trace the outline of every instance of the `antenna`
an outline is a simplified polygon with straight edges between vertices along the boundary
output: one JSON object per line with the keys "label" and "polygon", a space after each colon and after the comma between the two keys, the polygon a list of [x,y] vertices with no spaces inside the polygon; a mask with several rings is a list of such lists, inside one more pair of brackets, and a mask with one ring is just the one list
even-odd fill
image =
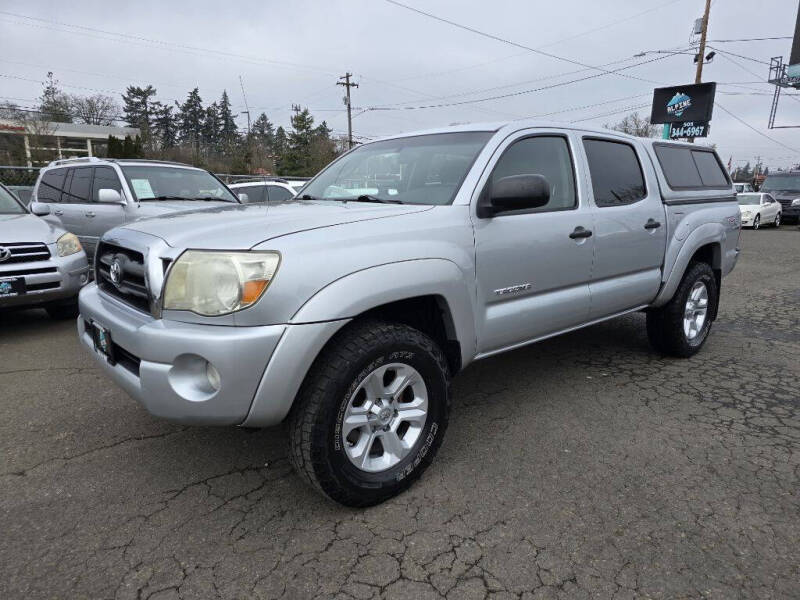
{"label": "antenna", "polygon": [[248,125],[247,130],[249,136],[251,129],[251,120],[249,108],[244,87],[243,82],[242,76],[239,74],[239,80],[245,106],[246,110],[240,114],[247,114],[247,123]]}

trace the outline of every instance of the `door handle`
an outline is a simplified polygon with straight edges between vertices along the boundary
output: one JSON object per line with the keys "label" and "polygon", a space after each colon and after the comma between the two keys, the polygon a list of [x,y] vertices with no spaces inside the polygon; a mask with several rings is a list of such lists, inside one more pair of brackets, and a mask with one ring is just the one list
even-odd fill
{"label": "door handle", "polygon": [[61,216],[63,215],[63,211],[59,210],[55,210],[54,213],[55,216]]}
{"label": "door handle", "polygon": [[86,212],[85,215],[87,217],[92,218],[96,216],[94,212],[90,211],[88,212]]}
{"label": "door handle", "polygon": [[645,229],[655,229],[661,226],[661,223],[651,218],[650,218],[644,226]]}
{"label": "door handle", "polygon": [[587,238],[592,236],[592,231],[588,230],[581,226],[577,226],[569,236],[572,240],[573,239]]}

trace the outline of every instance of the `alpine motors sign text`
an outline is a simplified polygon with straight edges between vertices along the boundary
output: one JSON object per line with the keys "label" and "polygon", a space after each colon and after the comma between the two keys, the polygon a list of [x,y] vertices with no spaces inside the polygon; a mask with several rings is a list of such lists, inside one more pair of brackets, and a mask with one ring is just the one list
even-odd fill
{"label": "alpine motors sign text", "polygon": [[651,123],[701,123],[710,121],[712,116],[716,83],[693,84],[655,89],[651,114]]}

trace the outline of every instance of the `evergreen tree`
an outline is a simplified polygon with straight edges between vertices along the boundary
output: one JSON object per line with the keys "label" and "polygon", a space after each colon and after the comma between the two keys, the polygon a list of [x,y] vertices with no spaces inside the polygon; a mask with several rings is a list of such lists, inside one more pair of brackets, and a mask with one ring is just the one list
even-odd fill
{"label": "evergreen tree", "polygon": [[252,124],[250,133],[257,144],[271,151],[275,143],[275,130],[273,125],[268,118],[266,114],[262,112]]}
{"label": "evergreen tree", "polygon": [[310,174],[310,152],[315,133],[313,126],[314,120],[307,108],[302,109],[296,106],[291,121],[292,129],[288,136],[288,146],[282,162],[282,173],[286,175],[303,175]]}
{"label": "evergreen tree", "polygon": [[48,72],[46,80],[43,84],[43,91],[40,97],[39,110],[43,119],[50,121],[72,123],[73,119],[71,112],[70,101],[69,97],[60,89],[58,80],[55,79],[52,72]]}
{"label": "evergreen tree", "polygon": [[218,152],[221,144],[221,126],[218,103],[214,102],[206,108],[202,131],[202,139],[207,151],[214,152]]}
{"label": "evergreen tree", "polygon": [[275,165],[277,168],[277,172],[283,174],[289,174],[284,172],[284,162],[288,147],[288,137],[285,130],[282,126],[279,126],[276,131],[274,140],[273,151]]}
{"label": "evergreen tree", "polygon": [[199,151],[199,144],[203,136],[203,129],[205,114],[198,88],[194,88],[188,95],[187,99],[179,108],[178,118],[179,122],[179,138],[182,143],[190,145]]}
{"label": "evergreen tree", "polygon": [[239,139],[238,128],[233,114],[231,109],[231,105],[226,91],[223,91],[221,98],[217,106],[217,111],[219,126],[219,145],[223,151],[230,151]]}
{"label": "evergreen tree", "polygon": [[178,142],[178,121],[176,116],[173,112],[173,106],[158,104],[155,113],[154,123],[153,123],[156,134],[158,138],[159,144],[161,150],[169,149],[177,146]]}
{"label": "evergreen tree", "polygon": [[125,94],[122,95],[123,103],[123,111],[125,115],[125,120],[129,126],[136,127],[140,129],[143,142],[149,149],[153,149],[153,133],[154,117],[158,104],[154,99],[156,94],[156,90],[151,84],[144,88],[136,86],[128,86]]}

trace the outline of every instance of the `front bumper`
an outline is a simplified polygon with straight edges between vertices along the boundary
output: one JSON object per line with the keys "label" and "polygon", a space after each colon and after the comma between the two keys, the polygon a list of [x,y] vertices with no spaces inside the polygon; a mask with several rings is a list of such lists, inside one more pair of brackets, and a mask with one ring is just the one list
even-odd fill
{"label": "front bumper", "polygon": [[0,278],[9,277],[24,277],[28,291],[24,295],[11,297],[0,298],[0,309],[41,306],[46,304],[76,297],[89,278],[89,266],[84,252],[79,252],[67,257],[57,257],[54,244],[50,249],[52,257],[45,261],[0,264]]}
{"label": "front bumper", "polygon": [[[280,422],[288,412],[305,374],[322,346],[343,322],[245,327],[185,323],[154,318],[100,292],[95,284],[90,284],[80,294],[79,338],[107,375],[155,416],[183,424],[268,426]],[[114,365],[95,348],[90,328],[96,323],[108,331],[118,360]],[[212,364],[219,374],[220,385],[218,391],[209,386],[205,364]]]}

